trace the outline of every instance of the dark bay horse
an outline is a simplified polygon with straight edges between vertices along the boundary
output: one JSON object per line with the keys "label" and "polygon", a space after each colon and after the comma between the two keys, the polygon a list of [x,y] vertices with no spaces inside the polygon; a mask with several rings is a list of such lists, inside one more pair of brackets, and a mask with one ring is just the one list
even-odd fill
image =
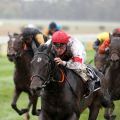
{"label": "dark bay horse", "polygon": [[[25,114],[23,113],[28,113],[30,109],[31,105],[32,107],[32,113],[33,115],[37,115],[39,114],[37,110],[36,111],[36,106],[38,97],[35,94],[34,97],[31,93],[30,88],[31,79],[30,81],[31,76],[30,67],[30,62],[33,56],[33,54],[31,51],[31,55],[29,50],[24,50],[25,44],[22,42],[21,37],[23,36],[16,34],[12,35],[9,35],[9,38],[7,52],[7,56],[9,60],[14,62],[15,66],[14,79],[14,86],[15,84],[14,93],[13,100],[11,105],[14,110],[20,115]],[[17,99],[18,101],[20,94],[23,92],[27,93],[29,98],[29,102],[27,107],[23,109],[19,109],[17,106]],[[29,118],[29,114],[27,118],[28,120]]]}
{"label": "dark bay horse", "polygon": [[105,116],[107,120],[113,120],[115,119],[115,115],[113,115],[113,113],[115,106],[113,102],[113,101],[118,100],[120,100],[120,37],[115,37],[111,36],[110,46],[109,51],[110,64],[106,70],[105,73],[105,81],[107,82],[107,86],[110,94],[112,103],[110,108],[106,109],[106,111]]}
{"label": "dark bay horse", "polygon": [[[83,97],[86,90],[85,88],[86,88],[85,84],[83,82],[82,78],[81,78],[74,72],[62,66],[58,66],[54,61],[55,56],[51,50],[51,44],[47,49],[45,46],[41,46],[38,51],[36,51],[34,56],[31,62],[32,77],[31,88],[33,92],[40,91],[41,99],[41,111],[39,116],[39,120],[79,120],[80,114],[86,107],[88,107],[90,111],[88,120],[96,120],[101,106],[102,97],[101,96],[101,90],[99,91],[94,92],[90,97],[86,99]],[[99,76],[102,80],[103,79],[103,75],[101,75],[98,71]]]}
{"label": "dark bay horse", "polygon": [[108,62],[109,57],[108,59],[108,53],[102,54],[98,53],[100,52],[98,51],[97,50],[94,58],[94,64],[97,69],[104,74],[105,74],[105,70],[107,69],[107,66],[109,66],[109,60]]}

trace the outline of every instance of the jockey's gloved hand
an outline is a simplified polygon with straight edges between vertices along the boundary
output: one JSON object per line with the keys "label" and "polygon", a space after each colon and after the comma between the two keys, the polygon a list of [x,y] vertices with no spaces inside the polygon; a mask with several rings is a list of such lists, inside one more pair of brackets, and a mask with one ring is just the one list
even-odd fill
{"label": "jockey's gloved hand", "polygon": [[107,47],[106,49],[105,47],[105,51],[108,55],[109,51],[109,47]]}
{"label": "jockey's gloved hand", "polygon": [[93,46],[93,48],[96,52],[98,50],[98,46]]}
{"label": "jockey's gloved hand", "polygon": [[55,60],[54,61],[59,65],[67,66],[66,65],[67,62],[60,59],[62,58],[57,57],[53,59]]}
{"label": "jockey's gloved hand", "polygon": [[105,51],[108,51],[109,49],[109,47],[107,47],[106,46]]}

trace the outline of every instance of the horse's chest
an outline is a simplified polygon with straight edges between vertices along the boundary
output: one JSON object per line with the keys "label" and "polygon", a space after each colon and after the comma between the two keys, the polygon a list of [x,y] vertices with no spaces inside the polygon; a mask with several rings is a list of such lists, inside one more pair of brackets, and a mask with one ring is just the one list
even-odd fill
{"label": "horse's chest", "polygon": [[47,109],[52,110],[54,109],[56,112],[61,112],[65,109],[69,109],[67,110],[71,109],[71,108],[74,104],[73,105],[74,101],[73,97],[70,92],[65,92],[61,90],[62,91],[56,91],[52,93],[49,93],[49,95],[44,95],[43,99],[42,100],[44,104],[43,106],[46,108],[47,106]]}
{"label": "horse's chest", "polygon": [[120,86],[119,88],[120,84],[120,75],[118,71],[114,72],[112,72],[110,76],[110,92],[113,99],[120,99]]}

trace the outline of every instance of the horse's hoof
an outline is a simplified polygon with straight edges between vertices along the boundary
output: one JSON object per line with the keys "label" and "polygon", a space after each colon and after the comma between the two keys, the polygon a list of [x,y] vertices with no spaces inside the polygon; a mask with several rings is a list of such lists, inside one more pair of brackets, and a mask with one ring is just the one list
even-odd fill
{"label": "horse's hoof", "polygon": [[27,109],[21,109],[21,112],[20,110],[19,115],[22,115],[30,110]]}
{"label": "horse's hoof", "polygon": [[111,120],[115,120],[116,119],[116,115],[112,115],[111,118]]}
{"label": "horse's hoof", "polygon": [[37,109],[35,113],[35,111],[32,112],[32,116],[33,115],[39,116],[39,115],[41,111],[41,109]]}
{"label": "horse's hoof", "polygon": [[110,115],[105,115],[104,118],[105,116],[105,120],[115,120],[116,119],[116,115],[108,116]]}
{"label": "horse's hoof", "polygon": [[37,109],[36,114],[38,117],[41,111],[41,109]]}

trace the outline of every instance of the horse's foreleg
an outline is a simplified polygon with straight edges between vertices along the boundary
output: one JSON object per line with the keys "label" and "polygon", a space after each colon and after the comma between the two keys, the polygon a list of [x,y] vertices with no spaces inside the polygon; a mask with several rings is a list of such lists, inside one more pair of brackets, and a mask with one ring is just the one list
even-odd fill
{"label": "horse's foreleg", "polygon": [[115,106],[113,102],[112,103],[110,107],[105,109],[104,119],[105,118],[107,120],[115,120],[116,116],[117,115],[113,115],[113,110],[114,112]]}
{"label": "horse's foreleg", "polygon": [[31,98],[29,93],[28,92],[29,101],[28,105],[26,109],[28,110],[28,112],[26,112],[24,116],[25,116],[24,119],[25,120],[29,120],[30,118],[29,112],[30,108],[32,104]]}
{"label": "horse's foreleg", "polygon": [[33,104],[32,110],[32,114],[35,115],[39,116],[40,112],[40,108],[38,111],[37,109],[37,105],[38,97],[34,95],[35,96],[31,96],[32,98],[32,106]]}
{"label": "horse's foreleg", "polygon": [[25,109],[19,110],[17,107],[17,101],[21,93],[22,92],[15,89],[14,92],[13,100],[11,105],[14,110],[20,115],[21,115],[27,112],[29,110]]}
{"label": "horse's foreleg", "polygon": [[14,110],[20,115],[22,115],[20,110],[18,109],[16,104],[19,97],[21,93],[21,91],[16,91],[18,90],[14,89],[13,101],[12,101],[11,105]]}

